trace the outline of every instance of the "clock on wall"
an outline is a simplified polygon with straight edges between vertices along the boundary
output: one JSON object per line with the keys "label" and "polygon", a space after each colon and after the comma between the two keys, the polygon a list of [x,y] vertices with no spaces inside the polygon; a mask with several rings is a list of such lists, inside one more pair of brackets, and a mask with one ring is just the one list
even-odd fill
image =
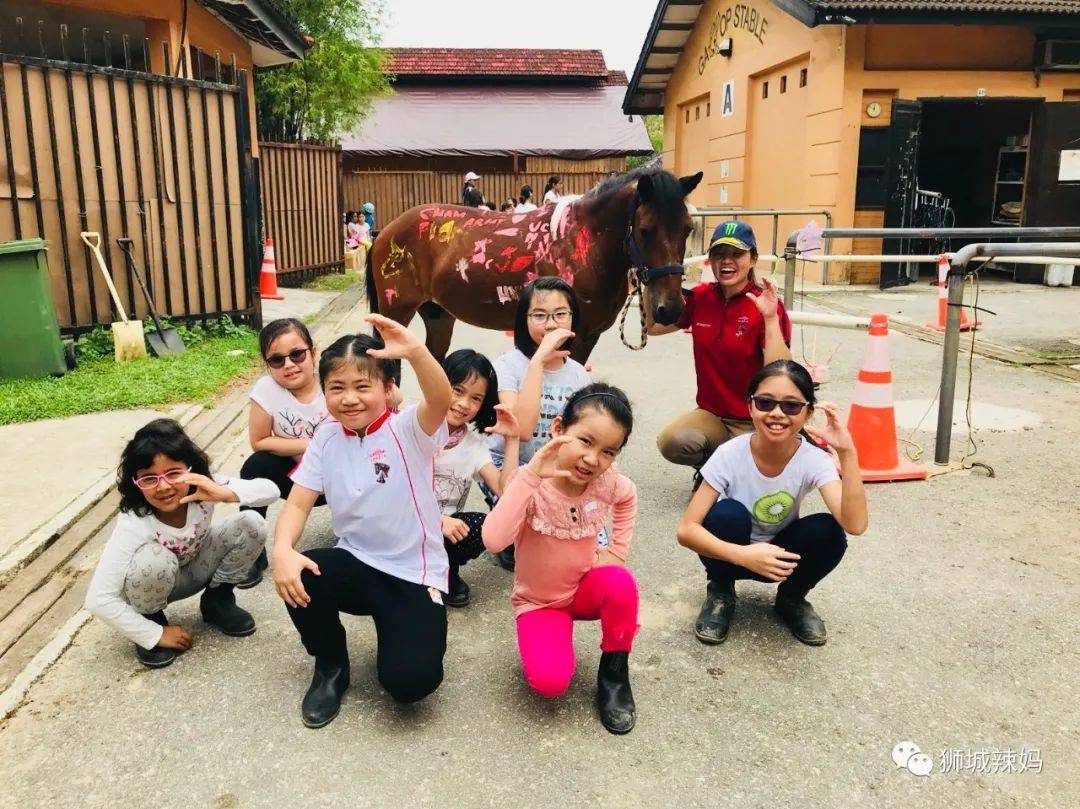
{"label": "clock on wall", "polygon": [[875,101],[868,104],[865,109],[866,115],[871,118],[876,118],[880,116],[882,112],[882,107],[880,103]]}

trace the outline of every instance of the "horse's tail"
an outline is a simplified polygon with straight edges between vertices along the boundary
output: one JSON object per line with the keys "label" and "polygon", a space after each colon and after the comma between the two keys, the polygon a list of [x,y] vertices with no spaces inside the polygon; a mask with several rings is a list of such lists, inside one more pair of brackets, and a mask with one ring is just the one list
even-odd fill
{"label": "horse's tail", "polygon": [[365,288],[368,305],[371,313],[378,313],[378,295],[373,272],[373,262],[372,257],[374,250],[374,243],[371,249],[367,250],[365,273]]}

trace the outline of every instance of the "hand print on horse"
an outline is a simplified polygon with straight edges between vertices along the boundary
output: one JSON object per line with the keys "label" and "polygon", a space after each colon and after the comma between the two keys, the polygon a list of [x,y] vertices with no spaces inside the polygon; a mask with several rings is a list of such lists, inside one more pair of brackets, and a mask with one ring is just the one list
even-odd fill
{"label": "hand print on horse", "polygon": [[499,213],[457,205],[424,205],[407,211],[383,228],[372,249],[366,285],[371,309],[407,325],[419,310],[426,326],[428,350],[441,359],[448,351],[456,318],[485,329],[512,330],[521,287],[539,276],[561,276],[574,287],[582,310],[572,357],[583,363],[603,332],[613,324],[628,296],[627,279],[631,270],[646,291],[653,321],[663,324],[675,323],[682,311],[681,276],[687,238],[693,227],[684,198],[700,183],[702,173],[679,179],[667,171],[653,169],[612,177],[578,199],[567,198],[527,213]]}

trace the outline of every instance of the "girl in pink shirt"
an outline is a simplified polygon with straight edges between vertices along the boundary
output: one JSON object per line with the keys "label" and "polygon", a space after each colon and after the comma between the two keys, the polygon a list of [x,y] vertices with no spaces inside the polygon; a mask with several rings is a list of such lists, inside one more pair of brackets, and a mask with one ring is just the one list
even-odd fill
{"label": "girl in pink shirt", "polygon": [[[637,628],[638,594],[635,578],[624,566],[636,519],[636,490],[634,484],[612,466],[632,431],[632,409],[624,391],[600,382],[583,387],[571,396],[562,415],[552,421],[552,440],[536,452],[528,464],[514,472],[502,496],[483,525],[484,546],[495,553],[515,543],[517,560],[512,601],[516,615],[518,642],[526,682],[541,696],[552,698],[565,692],[574,673],[573,621],[600,619],[602,631],[601,654],[598,676],[597,705],[602,723],[611,733],[627,733],[635,726],[635,706],[628,675],[628,657]],[[609,519],[614,523],[609,545],[598,547],[597,536]],[[507,441],[508,458],[517,454],[516,439]]]}

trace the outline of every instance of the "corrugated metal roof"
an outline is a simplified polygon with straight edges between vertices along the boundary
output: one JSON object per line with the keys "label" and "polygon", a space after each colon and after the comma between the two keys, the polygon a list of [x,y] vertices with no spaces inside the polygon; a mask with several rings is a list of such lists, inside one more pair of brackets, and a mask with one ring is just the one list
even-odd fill
{"label": "corrugated metal roof", "polygon": [[342,151],[369,156],[554,156],[572,159],[651,154],[653,149],[641,118],[628,119],[621,111],[622,86],[492,86],[482,87],[460,85],[435,87],[400,87],[394,95],[377,99],[360,131],[340,137]]}
{"label": "corrugated metal roof", "polygon": [[303,58],[310,45],[297,24],[280,9],[273,0],[197,0],[201,5],[233,28],[252,44],[256,66],[269,66]]}

